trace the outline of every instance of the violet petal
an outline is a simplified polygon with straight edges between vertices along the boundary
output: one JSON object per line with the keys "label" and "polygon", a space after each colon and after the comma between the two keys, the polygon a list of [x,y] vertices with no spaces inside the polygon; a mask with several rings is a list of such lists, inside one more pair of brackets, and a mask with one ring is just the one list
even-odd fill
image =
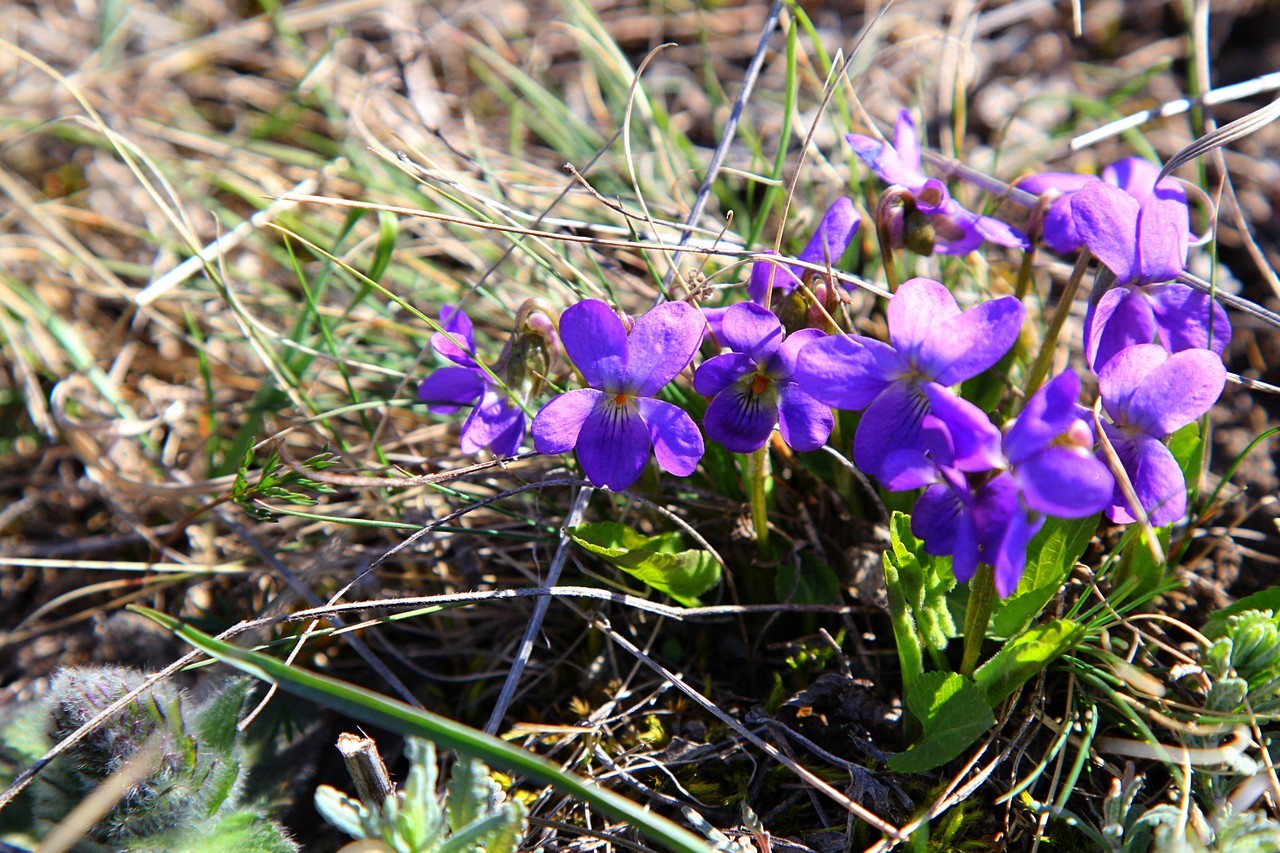
{"label": "violet petal", "polygon": [[734,453],[750,453],[764,445],[778,420],[778,405],[776,393],[771,389],[765,394],[753,394],[750,383],[739,382],[719,392],[707,408],[703,422],[708,438],[720,443]]}
{"label": "violet petal", "polygon": [[[1127,439],[1115,434],[1109,428],[1114,448],[1129,478],[1138,499],[1153,526],[1161,527],[1181,519],[1186,514],[1186,485],[1182,471],[1173,455],[1164,444],[1151,436],[1139,434]],[[1136,521],[1118,484],[1106,516],[1116,523],[1132,523]]]}
{"label": "violet petal", "polygon": [[1176,281],[1167,284],[1151,286],[1145,289],[1157,326],[1156,335],[1171,353],[1194,348],[1209,349],[1221,355],[1231,340],[1231,326],[1225,310],[1208,295]]}
{"label": "violet petal", "polygon": [[650,431],[635,405],[631,402],[620,404],[603,394],[582,424],[576,447],[578,459],[585,474],[594,485],[617,491],[628,488],[636,482],[643,471],[651,452]]}
{"label": "violet petal", "polygon": [[1029,456],[1042,450],[1054,439],[1064,433],[1076,419],[1076,403],[1079,395],[1080,383],[1074,371],[1069,369],[1048,382],[1031,397],[1013,425],[1008,429],[1003,442],[1003,450],[1011,463],[1017,464]]}
{"label": "violet petal", "polygon": [[656,394],[687,366],[701,343],[705,328],[700,312],[687,302],[664,302],[637,319],[629,337],[628,359],[625,369],[625,386],[633,393],[646,397]]}
{"label": "violet petal", "polygon": [[1108,291],[1094,304],[1087,309],[1084,327],[1085,359],[1094,371],[1099,371],[1119,353],[1133,346],[1149,344],[1157,334],[1157,323],[1149,300],[1138,289],[1127,286],[1119,286]]}
{"label": "violet petal", "polygon": [[716,395],[733,383],[756,370],[756,363],[748,354],[731,352],[716,356],[702,363],[694,373],[693,382],[694,390],[699,394],[709,397]]}
{"label": "violet petal", "polygon": [[681,408],[665,401],[649,398],[643,398],[635,401],[639,412],[648,428],[656,460],[663,470],[673,475],[683,477],[692,474],[703,455],[705,449],[702,437],[695,423]]}
{"label": "violet petal", "polygon": [[799,260],[809,263],[824,265],[834,265],[847,250],[860,224],[861,219],[853,204],[852,200],[846,197],[838,197],[827,210],[810,240],[804,249],[798,256]]}
{"label": "violet petal", "polygon": [[950,439],[952,458],[946,463],[962,471],[971,472],[987,471],[1000,466],[1002,462],[1000,432],[981,409],[938,384],[925,382],[922,387],[929,401],[930,415],[944,424]]}
{"label": "violet petal", "polygon": [[540,453],[551,454],[567,452],[576,446],[584,423],[594,409],[607,396],[601,392],[590,388],[571,390],[557,396],[544,405],[535,417],[532,426],[535,449]]}
{"label": "violet petal", "polygon": [[779,400],[778,415],[781,434],[786,444],[797,451],[806,452],[816,450],[825,444],[834,426],[834,418],[830,409],[807,394],[794,381],[777,384]]}
{"label": "violet petal", "polygon": [[878,476],[880,462],[892,450],[899,447],[912,447],[918,444],[923,419],[928,411],[928,399],[916,382],[899,381],[891,384],[866,408],[855,434],[854,447],[854,462],[864,472]]}
{"label": "violet petal", "polygon": [[1185,202],[1151,197],[1142,204],[1137,220],[1136,266],[1137,280],[1142,283],[1158,283],[1172,280],[1186,267],[1189,239],[1189,226],[1188,211]]}
{"label": "violet petal", "polygon": [[769,357],[763,365],[770,376],[777,380],[789,379],[793,374],[800,351],[810,342],[826,337],[826,333],[819,329],[806,328],[798,330],[786,337],[778,351]]}
{"label": "violet petal", "polygon": [[1219,398],[1225,385],[1226,371],[1220,356],[1208,350],[1192,349],[1173,354],[1143,377],[1130,399],[1127,415],[1127,424],[1157,438],[1170,434],[1203,416]]}
{"label": "violet petal", "polygon": [[484,393],[464,425],[460,437],[460,447],[464,453],[475,453],[488,446],[498,456],[509,456],[517,453],[525,432],[525,416],[523,410],[509,404],[506,394],[496,387],[486,386]]}
{"label": "violet petal", "polygon": [[463,406],[472,404],[483,393],[485,384],[483,374],[473,368],[459,367],[443,367],[434,371],[421,382],[418,388],[418,400],[427,404],[430,411],[438,413],[453,413]]}
{"label": "violet petal", "polygon": [[961,312],[950,290],[939,282],[925,278],[912,278],[902,283],[888,302],[887,313],[890,343],[905,355],[915,351],[931,336],[942,321],[958,316]]}
{"label": "violet petal", "polygon": [[622,321],[606,303],[592,299],[575,303],[562,313],[560,323],[560,336],[564,350],[589,386],[612,393],[621,392],[628,353],[627,335]]}
{"label": "violet petal", "polygon": [[894,376],[905,371],[906,366],[892,347],[879,341],[858,336],[840,335],[813,341],[801,349],[792,378],[811,396],[825,404],[839,409],[856,410],[866,407],[888,386]]}
{"label": "violet petal", "polygon": [[723,336],[722,342],[736,352],[747,354],[757,363],[780,348],[784,334],[781,322],[770,310],[753,302],[743,302],[732,306],[726,311],[722,325]]}
{"label": "violet petal", "polygon": [[937,324],[919,348],[917,362],[922,373],[943,385],[952,385],[976,376],[1000,360],[1017,339],[1021,331],[1025,312],[1019,300],[1011,296],[1005,296],[976,306]]}
{"label": "violet petal", "polygon": [[1092,253],[1115,274],[1117,281],[1123,284],[1135,280],[1137,273],[1137,219],[1141,206],[1138,200],[1123,190],[1103,181],[1095,181],[1088,183],[1071,198],[1072,210],[1078,232]]}
{"label": "violet petal", "polygon": [[1099,459],[1081,448],[1052,446],[1023,461],[1015,470],[1015,476],[1027,506],[1034,510],[1065,519],[1083,518],[1101,511],[1110,504],[1115,485],[1111,473]]}

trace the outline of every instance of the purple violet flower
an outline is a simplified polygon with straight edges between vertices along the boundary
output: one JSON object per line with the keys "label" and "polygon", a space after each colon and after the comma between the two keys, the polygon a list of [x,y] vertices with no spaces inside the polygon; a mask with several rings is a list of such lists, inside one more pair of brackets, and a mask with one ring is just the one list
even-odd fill
{"label": "purple violet flower", "polygon": [[888,303],[888,322],[891,344],[856,335],[832,336],[808,343],[799,355],[793,379],[811,396],[825,405],[848,410],[866,409],[854,438],[854,460],[861,469],[878,477],[887,456],[897,449],[919,447],[922,423],[937,401],[953,397],[944,388],[971,378],[994,365],[1010,348],[1019,335],[1025,313],[1022,304],[1014,297],[1003,297],[961,312],[948,288],[935,281],[916,277],[902,284]]}
{"label": "purple violet flower", "polygon": [[783,325],[773,313],[751,301],[730,305],[723,316],[721,341],[733,351],[706,360],[693,375],[694,389],[700,394],[713,398],[703,419],[707,435],[735,453],[749,453],[763,447],[776,424],[780,427],[783,440],[797,451],[812,451],[824,445],[835,423],[830,409],[807,394],[791,379],[801,346],[826,335],[818,329],[804,329],[784,337]]}
{"label": "purple violet flower", "polygon": [[[858,229],[861,218],[848,197],[839,197],[828,209],[804,249],[797,257],[799,261],[819,265],[834,264],[846,251]],[[817,273],[809,268],[757,260],[752,266],[747,292],[754,302],[768,307],[765,301],[771,278],[773,292],[788,293],[801,283],[809,280]]]}
{"label": "purple violet flower", "polygon": [[1163,191],[1163,183],[1142,201],[1120,188],[1102,181],[1090,181],[1072,196],[1071,209],[1077,232],[1089,249],[1115,276],[1117,285],[1090,302],[1084,326],[1085,356],[1096,372],[1124,348],[1158,340],[1170,353],[1191,349],[1210,349],[1220,355],[1231,338],[1230,324],[1224,310],[1208,295],[1172,280],[1185,268],[1189,242],[1189,220],[1185,196],[1177,197]]}
{"label": "purple violet flower", "polygon": [[474,406],[461,431],[460,448],[464,453],[473,454],[486,447],[499,456],[513,456],[518,452],[526,431],[526,416],[518,406],[510,405],[507,393],[497,385],[474,358],[475,347],[472,322],[461,309],[446,305],[441,311],[440,325],[446,334],[434,333],[430,341],[436,352],[457,366],[438,368],[419,384],[418,397],[434,413],[451,413],[468,404]]}
{"label": "purple violet flower", "polygon": [[639,479],[652,450],[661,468],[680,477],[691,474],[704,453],[703,439],[691,418],[679,407],[652,397],[687,366],[702,340],[705,324],[699,310],[684,302],[664,302],[636,320],[630,331],[608,305],[598,300],[584,300],[565,310],[560,318],[561,345],[590,387],[565,392],[544,405],[531,425],[536,449],[544,455],[576,450],[582,469],[593,484],[615,490],[627,489]]}
{"label": "purple violet flower", "polygon": [[[899,469],[889,489],[931,484],[912,511],[912,531],[925,543],[926,553],[952,555],[954,576],[963,583],[972,577],[980,560],[994,566],[996,591],[1005,598],[1014,592],[1025,567],[1027,545],[1043,525],[1045,516],[1074,519],[1100,512],[1110,503],[1115,483],[1108,469],[1093,454],[1093,433],[1078,413],[1079,378],[1068,370],[1039,389],[1001,440],[997,431],[976,408],[957,397],[951,405],[940,405],[939,392],[931,388],[932,413],[926,416],[921,438],[936,469],[931,476],[921,467]],[[993,477],[982,478],[980,460],[995,461],[987,467],[1004,469]]]}
{"label": "purple violet flower", "polygon": [[[969,212],[952,198],[944,182],[927,177],[921,170],[921,157],[916,126],[908,110],[902,110],[895,127],[894,143],[891,147],[874,138],[859,134],[849,134],[846,138],[856,155],[873,170],[880,179],[901,189],[932,228],[932,251],[952,255],[965,254],[978,248],[984,240],[1008,247],[1026,249],[1031,246],[1023,233],[999,220]],[[901,248],[908,240],[911,212],[899,208],[889,227],[893,247]]]}
{"label": "purple violet flower", "polygon": [[1157,191],[1158,166],[1143,158],[1131,156],[1104,167],[1099,177],[1074,173],[1048,172],[1028,176],[1017,183],[1018,188],[1038,196],[1053,190],[1059,197],[1050,205],[1042,224],[1043,242],[1056,253],[1067,254],[1077,251],[1085,244],[1076,226],[1072,213],[1072,197],[1087,184],[1100,179],[1127,192],[1141,203],[1153,195],[1186,203],[1186,194],[1180,183],[1172,178],[1161,180]]}
{"label": "purple violet flower", "polygon": [[[1199,418],[1215,403],[1224,388],[1226,372],[1219,356],[1204,349],[1191,349],[1171,354],[1153,343],[1126,348],[1105,364],[1098,378],[1103,407],[1112,420],[1102,426],[1128,476],[1139,501],[1153,526],[1162,526],[1181,519],[1186,511],[1186,483],[1180,466],[1161,439]],[[1131,523],[1136,520],[1118,485],[1107,510],[1107,517],[1118,523]]]}

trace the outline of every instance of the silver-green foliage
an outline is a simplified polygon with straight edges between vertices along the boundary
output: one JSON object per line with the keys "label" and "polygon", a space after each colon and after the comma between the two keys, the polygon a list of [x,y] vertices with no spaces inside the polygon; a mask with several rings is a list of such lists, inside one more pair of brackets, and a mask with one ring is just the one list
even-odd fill
{"label": "silver-green foliage", "polygon": [[[298,848],[263,814],[241,802],[246,765],[236,726],[251,681],[235,678],[198,705],[182,692],[162,683],[143,692],[100,726],[65,750],[34,780],[28,793],[30,824],[25,831],[38,840],[113,775],[137,759],[148,762],[119,799],[74,848],[79,851],[118,850],[234,849],[246,853],[287,853]],[[0,742],[11,760],[31,762],[69,736],[111,704],[142,685],[148,676],[133,669],[109,667],[65,668],[54,675],[47,698],[18,712],[0,730]]]}
{"label": "silver-green foliage", "polygon": [[454,764],[443,795],[437,791],[438,772],[434,745],[428,741],[408,737],[406,747],[411,765],[403,790],[393,792],[376,808],[327,785],[318,787],[315,797],[316,808],[329,823],[356,839],[377,838],[399,853],[512,853],[517,849],[526,827],[526,809],[520,801],[506,798],[500,786],[493,780],[487,767],[479,759],[460,757]]}

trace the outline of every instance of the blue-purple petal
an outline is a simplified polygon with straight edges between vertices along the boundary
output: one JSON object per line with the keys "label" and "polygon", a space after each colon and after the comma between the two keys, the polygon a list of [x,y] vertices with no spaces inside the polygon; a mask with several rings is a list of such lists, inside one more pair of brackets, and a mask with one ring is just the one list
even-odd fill
{"label": "blue-purple petal", "polygon": [[1209,349],[1220,355],[1231,340],[1231,325],[1224,309],[1208,295],[1181,283],[1173,282],[1168,284],[1151,286],[1144,289],[1157,325],[1156,334],[1163,345],[1172,353],[1194,348]]}
{"label": "blue-purple petal", "polygon": [[841,409],[854,410],[865,408],[900,374],[906,372],[907,367],[893,347],[870,338],[841,334],[812,341],[801,349],[792,378],[811,396],[826,405]]}
{"label": "blue-purple petal", "polygon": [[1136,253],[1137,281],[1144,284],[1160,283],[1172,280],[1185,268],[1189,242],[1189,220],[1186,202],[1152,196],[1142,203],[1137,220],[1137,236]]}
{"label": "blue-purple petal", "polygon": [[702,363],[694,373],[693,386],[696,393],[709,397],[714,396],[749,373],[756,371],[756,363],[750,356],[743,353],[733,352],[713,357]]}
{"label": "blue-purple petal", "polygon": [[902,283],[888,302],[887,313],[890,341],[903,355],[915,352],[936,330],[941,322],[958,316],[961,312],[950,290],[939,282],[925,278],[912,278]]}
{"label": "blue-purple petal", "polygon": [[846,139],[854,152],[879,178],[887,183],[899,185],[912,189],[922,186],[926,178],[920,170],[918,163],[913,165],[904,161],[893,148],[871,137],[859,134],[847,134]]}
{"label": "blue-purple petal", "polygon": [[732,306],[726,311],[722,324],[723,335],[721,342],[736,352],[747,354],[757,363],[778,350],[785,335],[780,320],[768,309],[753,302],[743,302]]}
{"label": "blue-purple petal", "polygon": [[1111,473],[1101,461],[1083,448],[1063,446],[1052,446],[1026,459],[1014,469],[1014,476],[1022,492],[1024,501],[1029,508],[1055,517],[1068,519],[1083,518],[1103,510],[1110,504],[1115,485]]}
{"label": "blue-purple petal", "polygon": [[418,388],[418,400],[427,404],[430,411],[438,413],[451,413],[457,411],[460,407],[472,404],[483,392],[485,386],[484,375],[476,369],[462,367],[444,367],[436,370],[422,381]]}
{"label": "blue-purple petal", "polygon": [[525,414],[520,408],[510,405],[505,393],[496,387],[487,385],[481,398],[464,424],[460,437],[460,448],[465,453],[476,453],[487,446],[498,456],[511,456],[518,452],[524,436],[526,424]]}
{"label": "blue-purple petal", "polygon": [[1094,304],[1090,304],[1086,312],[1084,327],[1085,360],[1096,373],[1119,353],[1130,347],[1150,343],[1157,334],[1157,324],[1150,302],[1141,290],[1128,286],[1119,286],[1109,290]]}
{"label": "blue-purple petal", "polygon": [[687,302],[667,302],[654,307],[636,321],[629,337],[629,354],[625,370],[625,386],[630,392],[646,397],[656,394],[687,366],[701,343],[705,328],[701,313]]}
{"label": "blue-purple petal", "polygon": [[532,426],[535,449],[540,453],[551,454],[567,452],[576,446],[583,425],[595,407],[607,396],[594,389],[587,388],[573,390],[557,396],[544,405],[535,417]]}
{"label": "blue-purple petal", "polygon": [[[803,270],[779,261],[769,260],[758,260],[753,263],[748,283],[748,294],[751,300],[763,306],[770,292],[788,293],[800,283]],[[774,254],[771,250],[764,254]]]}
{"label": "blue-purple petal", "polygon": [[717,394],[708,407],[704,416],[704,424],[708,438],[720,443],[732,452],[750,453],[764,445],[778,420],[778,397],[772,389],[763,394],[754,394],[749,383],[740,382],[726,388]]}
{"label": "blue-purple petal", "polygon": [[922,387],[929,401],[930,415],[944,425],[949,441],[949,459],[945,463],[960,470],[973,473],[994,469],[1002,464],[1000,432],[981,409],[936,383],[922,383]]}
{"label": "blue-purple petal", "polygon": [[926,489],[918,499],[912,512],[911,521],[911,533],[923,542],[925,552],[935,556],[953,556],[953,572],[958,582],[967,582],[975,573],[978,556],[978,541],[970,506],[949,485],[937,484]]}
{"label": "blue-purple petal", "polygon": [[1208,350],[1192,349],[1172,354],[1143,377],[1129,400],[1127,424],[1157,438],[1170,434],[1203,416],[1219,398],[1225,385],[1226,371],[1220,356]]}
{"label": "blue-purple petal", "polygon": [[592,299],[575,303],[562,313],[560,323],[560,338],[566,353],[589,386],[612,393],[622,392],[628,352],[627,333],[621,320],[611,308],[602,301]]}
{"label": "blue-purple petal", "polygon": [[1051,190],[1067,195],[1079,191],[1087,182],[1098,179],[1093,176],[1076,173],[1056,172],[1045,172],[1027,176],[1018,180],[1016,184],[1017,188],[1034,195],[1041,195]]}
{"label": "blue-purple petal", "polygon": [[1007,598],[1015,591],[1025,568],[1027,546],[1044,524],[1044,517],[1039,515],[1029,518],[1026,511],[1019,507],[1012,514],[999,545],[993,565],[994,569],[996,591],[1001,598]]}
{"label": "blue-purple petal", "polygon": [[779,425],[783,440],[796,451],[805,452],[816,450],[825,444],[834,426],[834,418],[830,409],[804,392],[795,382],[786,381],[777,384]]}
{"label": "blue-purple petal", "polygon": [[1025,311],[1020,301],[1013,296],[1005,296],[979,305],[937,324],[918,349],[917,364],[922,374],[943,385],[952,385],[973,377],[991,367],[1002,358],[1017,339],[1021,331]]}
{"label": "blue-purple petal", "polygon": [[[1119,459],[1132,484],[1139,503],[1147,514],[1152,525],[1160,527],[1181,519],[1186,513],[1186,485],[1182,471],[1172,454],[1165,445],[1151,436],[1140,434],[1130,437],[1123,436],[1108,425],[1107,431]],[[1106,515],[1114,522],[1123,524],[1134,523],[1136,519],[1118,483]]]}
{"label": "blue-purple petal", "polygon": [[1137,256],[1137,220],[1141,205],[1132,195],[1104,181],[1095,181],[1088,183],[1071,197],[1072,210],[1078,233],[1093,254],[1113,272],[1119,282],[1123,284],[1134,280],[1138,273]]}
{"label": "blue-purple petal", "polygon": [[444,306],[441,310],[439,324],[445,335],[439,332],[432,334],[431,341],[433,348],[438,354],[463,367],[477,367],[473,355],[475,349],[474,342],[473,325],[469,317],[460,309],[453,306]]}
{"label": "blue-purple petal", "polygon": [[1115,423],[1124,426],[1137,426],[1136,419],[1130,412],[1133,397],[1147,376],[1168,360],[1170,354],[1157,344],[1144,343],[1126,348],[1106,363],[1099,372],[1099,391],[1104,409]]}
{"label": "blue-purple petal", "polygon": [[1063,434],[1077,418],[1076,405],[1081,384],[1074,371],[1068,369],[1047,383],[1033,395],[1005,436],[1003,443],[1004,453],[1014,465],[1043,449],[1054,439]]}
{"label": "blue-purple petal", "polygon": [[898,381],[889,385],[866,409],[855,434],[854,447],[854,460],[858,467],[865,472],[878,476],[881,462],[890,451],[900,447],[918,447],[923,419],[928,412],[928,398],[916,382]]}
{"label": "blue-purple petal", "polygon": [[824,265],[834,265],[845,252],[852,241],[861,221],[860,217],[849,197],[839,197],[829,207],[804,250],[798,256],[799,260],[809,263]]}
{"label": "blue-purple petal", "polygon": [[582,424],[576,445],[577,457],[587,478],[595,485],[617,491],[628,488],[638,480],[643,471],[651,452],[650,431],[634,402],[618,403],[611,397],[603,395]]}
{"label": "blue-purple petal", "polygon": [[792,377],[800,351],[810,342],[826,337],[826,333],[820,329],[807,328],[796,331],[785,338],[780,348],[765,360],[763,367],[770,376],[776,380],[783,380]]}
{"label": "blue-purple petal", "polygon": [[974,223],[977,233],[988,242],[1005,247],[1026,250],[1030,248],[1031,243],[1022,231],[996,218],[980,215],[976,215]]}
{"label": "blue-purple petal", "polygon": [[692,474],[703,455],[705,449],[702,437],[696,425],[686,412],[671,403],[650,398],[636,400],[637,408],[648,429],[655,457],[660,467],[670,474],[683,477]]}

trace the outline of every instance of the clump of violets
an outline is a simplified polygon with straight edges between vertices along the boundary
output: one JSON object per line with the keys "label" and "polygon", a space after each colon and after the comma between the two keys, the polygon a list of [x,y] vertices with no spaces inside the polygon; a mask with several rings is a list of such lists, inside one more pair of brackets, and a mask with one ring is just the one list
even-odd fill
{"label": "clump of violets", "polygon": [[818,401],[838,409],[865,410],[856,432],[854,442],[854,462],[863,470],[880,478],[885,459],[897,449],[917,447],[924,422],[939,394],[951,394],[945,388],[965,381],[992,367],[1010,348],[1020,333],[1024,315],[1023,305],[1014,297],[1004,297],[961,311],[949,290],[939,282],[917,277],[903,283],[888,303],[889,344],[858,335],[833,336],[814,341],[801,350],[792,379]]}
{"label": "clump of violets", "polygon": [[1081,383],[1073,371],[1065,371],[1036,392],[1003,436],[975,406],[959,398],[946,399],[936,388],[929,390],[934,405],[922,424],[916,464],[907,466],[903,452],[895,456],[899,464],[883,478],[887,488],[900,491],[928,485],[912,512],[912,533],[922,540],[927,553],[953,557],[953,573],[959,582],[968,582],[982,561],[993,566],[996,593],[1005,598],[1014,592],[1025,568],[1027,546],[1048,517],[1071,519],[1088,517],[1108,507],[1115,483],[1107,467],[1094,455],[1094,435],[1076,406]]}
{"label": "clump of violets", "polygon": [[712,399],[703,419],[707,437],[719,442],[732,452],[750,453],[764,446],[776,424],[786,444],[799,451],[814,451],[825,443],[835,423],[830,409],[805,392],[792,378],[800,349],[807,344],[826,335],[818,329],[803,329],[786,336],[778,318],[770,311],[751,301],[729,306],[723,317],[720,339],[731,351],[706,360],[693,375],[694,390]]}
{"label": "clump of violets", "polygon": [[890,248],[906,248],[919,254],[966,254],[976,249],[985,241],[1012,248],[1027,249],[1031,245],[1022,232],[999,220],[974,213],[964,208],[951,196],[945,182],[923,174],[917,129],[909,110],[902,110],[895,125],[894,144],[890,146],[872,137],[850,133],[846,138],[856,155],[882,180],[891,185],[882,197],[877,212],[877,227],[889,237]]}
{"label": "clump of violets", "polygon": [[1070,199],[1072,216],[1078,237],[1114,276],[1116,285],[1091,298],[1084,325],[1085,358],[1096,372],[1126,347],[1157,341],[1171,353],[1196,348],[1222,353],[1230,339],[1230,324],[1223,309],[1207,295],[1173,280],[1185,269],[1190,239],[1188,210],[1184,191],[1167,186],[1168,180],[1159,183],[1142,199],[1106,181],[1087,181]]}
{"label": "clump of violets", "polygon": [[[498,456],[512,456],[519,452],[528,424],[523,409],[514,404],[508,392],[518,394],[525,402],[536,395],[554,359],[558,346],[554,325],[547,313],[537,302],[530,300],[520,307],[513,334],[497,362],[487,371],[476,359],[472,320],[460,309],[449,306],[442,308],[440,320],[441,332],[432,335],[431,341],[434,351],[454,365],[437,369],[419,384],[418,397],[433,412],[447,414],[469,405],[474,407],[461,430],[460,447],[464,453],[476,453],[487,447]],[[495,376],[504,379],[505,388],[494,381]]]}
{"label": "clump of violets", "polygon": [[583,471],[593,484],[615,490],[627,489],[638,480],[652,452],[663,470],[681,477],[691,474],[705,451],[701,434],[689,415],[675,405],[653,397],[689,364],[703,337],[705,322],[700,312],[685,302],[662,303],[628,325],[602,300],[584,300],[564,310],[560,322],[560,336],[564,350],[589,387],[568,391],[551,400],[538,412],[531,427],[536,450],[547,455],[575,450]]}
{"label": "clump of violets", "polygon": [[[1181,519],[1186,514],[1186,484],[1181,468],[1162,439],[1199,418],[1217,401],[1225,385],[1226,372],[1219,356],[1204,349],[1191,349],[1172,354],[1151,343],[1127,348],[1105,364],[1099,376],[1100,396],[1110,422],[1103,421],[1103,428],[1132,485],[1140,505],[1154,526],[1162,526]],[[1133,523],[1137,518],[1118,485],[1106,513],[1110,520],[1120,523]]]}

